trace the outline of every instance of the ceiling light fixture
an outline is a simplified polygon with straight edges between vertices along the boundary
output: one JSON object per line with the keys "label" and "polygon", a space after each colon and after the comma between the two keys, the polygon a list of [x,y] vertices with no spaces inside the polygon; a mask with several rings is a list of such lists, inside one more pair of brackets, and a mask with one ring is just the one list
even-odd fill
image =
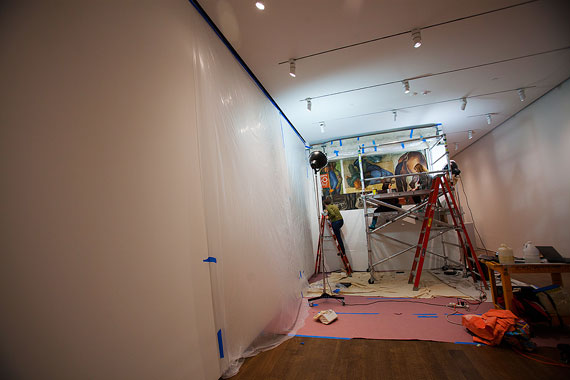
{"label": "ceiling light fixture", "polygon": [[397,111],[392,111],[393,115],[393,119],[395,123],[397,119]]}
{"label": "ceiling light fixture", "polygon": [[296,68],[295,59],[290,59],[289,62],[290,68],[289,75],[292,77],[296,77]]}
{"label": "ceiling light fixture", "polygon": [[321,132],[321,133],[325,133],[325,122],[320,122],[322,123],[319,123],[320,128]]}
{"label": "ceiling light fixture", "polygon": [[462,111],[465,111],[467,103],[467,99],[468,98],[464,97],[460,100],[462,101],[461,108]]}
{"label": "ceiling light fixture", "polygon": [[407,80],[403,80],[402,82],[404,89],[404,93],[407,94],[411,91],[410,90],[409,81]]}
{"label": "ceiling light fixture", "polygon": [[255,5],[259,10],[263,10],[265,9],[265,5],[261,2],[259,2],[259,1],[255,3]]}
{"label": "ceiling light fixture", "polygon": [[455,146],[455,151],[457,151],[459,147],[458,143],[456,141]]}
{"label": "ceiling light fixture", "polygon": [[488,124],[490,125],[492,121],[492,119],[491,114],[486,114],[487,125]]}
{"label": "ceiling light fixture", "polygon": [[307,98],[305,99],[307,103],[307,109],[310,113],[312,111],[312,107],[311,98]]}
{"label": "ceiling light fixture", "polygon": [[522,102],[526,99],[525,89],[523,88],[521,88],[517,90],[521,103]]}
{"label": "ceiling light fixture", "polygon": [[473,131],[472,130],[468,130],[468,139],[472,139],[473,135]]}
{"label": "ceiling light fixture", "polygon": [[413,29],[411,33],[412,33],[413,47],[415,48],[419,48],[422,44],[421,33],[420,29],[416,28],[418,29]]}

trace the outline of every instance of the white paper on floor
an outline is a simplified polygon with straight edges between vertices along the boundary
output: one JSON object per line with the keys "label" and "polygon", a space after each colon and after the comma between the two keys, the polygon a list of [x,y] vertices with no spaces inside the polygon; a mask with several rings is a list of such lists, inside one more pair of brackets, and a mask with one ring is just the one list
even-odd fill
{"label": "white paper on floor", "polygon": [[[338,289],[338,294],[382,297],[403,298],[421,298],[446,297],[454,297],[479,299],[480,292],[471,280],[463,278],[458,279],[454,278],[455,283],[447,280],[445,282],[426,270],[421,275],[419,290],[414,292],[413,288],[413,284],[408,284],[409,275],[409,271],[403,272],[376,272],[374,284],[369,284],[370,274],[366,272],[354,272],[351,277],[347,277],[341,273],[332,273],[327,276],[327,292],[330,293]],[[323,284],[321,279],[311,284],[305,292],[305,296],[313,296],[322,293]],[[336,285],[341,283],[351,283],[350,287],[346,288],[340,285]]]}

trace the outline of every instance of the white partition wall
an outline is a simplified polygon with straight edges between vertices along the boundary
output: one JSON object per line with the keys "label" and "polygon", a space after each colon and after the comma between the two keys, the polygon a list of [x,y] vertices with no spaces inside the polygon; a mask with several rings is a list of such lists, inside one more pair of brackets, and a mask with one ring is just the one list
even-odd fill
{"label": "white partition wall", "polygon": [[4,2],[0,18],[0,100],[0,166],[2,185],[0,280],[0,377],[28,379],[216,379],[224,372],[231,374],[239,357],[275,343],[277,334],[285,334],[295,321],[305,279],[312,267],[312,248],[309,218],[311,185],[304,146],[189,3],[184,0],[121,2],[111,1]]}

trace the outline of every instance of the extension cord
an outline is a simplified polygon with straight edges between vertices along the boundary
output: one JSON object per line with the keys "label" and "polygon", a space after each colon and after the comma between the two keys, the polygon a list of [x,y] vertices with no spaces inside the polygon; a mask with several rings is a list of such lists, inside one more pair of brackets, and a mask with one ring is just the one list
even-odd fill
{"label": "extension cord", "polygon": [[469,304],[462,302],[458,304],[454,303],[449,303],[447,306],[451,308],[463,308],[467,310],[469,310]]}

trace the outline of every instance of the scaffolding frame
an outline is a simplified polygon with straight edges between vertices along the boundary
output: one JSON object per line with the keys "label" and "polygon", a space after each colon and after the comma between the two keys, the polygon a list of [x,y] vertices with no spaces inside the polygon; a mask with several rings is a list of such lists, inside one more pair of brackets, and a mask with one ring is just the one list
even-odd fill
{"label": "scaffolding frame", "polygon": [[[417,247],[417,242],[410,243],[388,235],[381,230],[398,221],[408,218],[418,221],[423,221],[425,217],[422,210],[428,202],[427,198],[407,210],[386,202],[385,200],[404,197],[428,196],[431,189],[396,192],[377,193],[374,191],[370,192],[366,190],[366,181],[390,182],[397,178],[405,178],[418,175],[418,173],[414,173],[368,178],[364,178],[364,173],[362,169],[362,157],[367,154],[358,154],[362,186],[361,191],[361,198],[363,202],[364,227],[366,235],[368,259],[368,270],[370,274],[369,284],[375,282],[376,266],[395,258]],[[451,178],[449,153],[446,135],[438,128],[438,135],[420,139],[427,143],[426,156],[428,163],[428,169],[432,169],[434,164],[444,158],[447,162],[448,171],[438,170],[432,170],[421,174],[431,176],[445,174]],[[375,253],[371,241],[372,234],[398,242],[398,243],[407,247],[374,262]],[[443,238],[444,234],[455,230],[455,225],[434,218],[432,222],[438,226],[434,228],[435,235],[430,236],[429,241],[441,237],[443,255],[427,250],[429,254],[443,258],[446,266],[450,262],[459,265],[463,265],[462,263],[449,258],[445,247],[446,243]],[[374,229],[369,229],[369,217],[386,217],[387,212],[369,212],[369,208],[375,208],[382,206],[392,209],[396,214]],[[433,161],[432,154],[432,149],[442,143],[445,147],[445,152]],[[436,215],[441,215],[450,211],[439,202],[436,211]],[[406,139],[408,140],[397,141],[381,145],[394,145],[419,140],[417,139]],[[431,145],[429,140],[436,140]],[[438,198],[443,195],[439,193]],[[455,191],[455,186],[451,191]]]}

